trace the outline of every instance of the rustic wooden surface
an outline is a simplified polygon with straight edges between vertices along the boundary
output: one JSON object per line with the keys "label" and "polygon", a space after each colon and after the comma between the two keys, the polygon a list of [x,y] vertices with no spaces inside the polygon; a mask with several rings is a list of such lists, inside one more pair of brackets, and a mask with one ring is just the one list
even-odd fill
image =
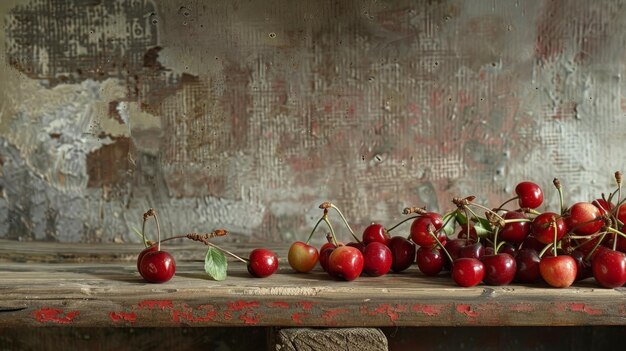
{"label": "rustic wooden surface", "polygon": [[299,328],[286,328],[278,331],[277,336],[276,351],[315,351],[319,350],[336,351],[348,350],[371,351],[384,351],[388,350],[388,344],[386,336],[381,330],[374,328],[345,328],[323,329]]}
{"label": "rustic wooden surface", "polygon": [[[436,278],[422,276],[415,267],[402,274],[391,274],[384,277],[362,277],[352,282],[335,281],[318,269],[309,275],[293,273],[285,260],[281,260],[279,271],[271,277],[261,279],[251,278],[242,264],[230,262],[228,279],[219,283],[208,279],[203,270],[204,247],[195,243],[167,247],[177,259],[177,275],[165,284],[145,284],[136,271],[135,258],[141,246],[105,244],[96,247],[76,244],[32,243],[0,241],[0,327],[45,326],[108,327],[202,326],[351,327],[439,326],[626,325],[626,288],[608,289],[599,288],[592,280],[581,282],[568,289],[552,289],[545,285],[492,287],[483,285],[473,288],[458,288],[446,274]],[[280,257],[286,257],[286,247],[274,247]],[[233,250],[242,254],[250,251],[250,246]]]}

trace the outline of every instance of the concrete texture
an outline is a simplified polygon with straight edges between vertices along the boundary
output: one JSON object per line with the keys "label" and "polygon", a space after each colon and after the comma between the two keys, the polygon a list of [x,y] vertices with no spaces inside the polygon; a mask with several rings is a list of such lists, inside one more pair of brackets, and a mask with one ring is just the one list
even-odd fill
{"label": "concrete texture", "polygon": [[141,215],[150,205],[159,211],[167,234],[227,228],[244,241],[288,241],[305,239],[320,213],[316,206],[327,199],[340,206],[357,231],[375,219],[389,225],[402,218],[401,209],[407,206],[426,206],[432,210],[450,210],[452,196],[476,195],[486,204],[508,199],[517,181],[532,180],[543,186],[547,196],[545,209],[558,209],[557,196],[551,185],[553,177],[562,179],[567,201],[590,200],[613,189],[613,171],[626,170],[624,158],[626,97],[623,91],[626,56],[626,1],[290,1],[40,0],[11,0],[0,3],[4,24],[0,34],[0,188],[0,238],[94,242],[139,242],[131,227],[141,227]]}

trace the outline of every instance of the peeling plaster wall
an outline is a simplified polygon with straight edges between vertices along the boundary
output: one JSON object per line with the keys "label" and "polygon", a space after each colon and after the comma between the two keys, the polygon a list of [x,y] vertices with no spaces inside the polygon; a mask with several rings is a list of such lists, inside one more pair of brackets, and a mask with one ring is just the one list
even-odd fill
{"label": "peeling plaster wall", "polygon": [[589,200],[613,188],[612,172],[626,169],[624,160],[626,99],[622,91],[626,57],[626,1],[287,1],[43,0],[13,0],[0,3],[4,24],[0,33],[0,131],[0,238],[31,240],[138,242],[131,228],[141,226],[141,215],[149,206],[158,209],[168,234],[228,228],[242,240],[288,241],[304,238],[320,214],[317,205],[329,199],[341,207],[356,229],[376,220],[394,224],[405,206],[426,206],[434,211],[450,209],[452,196],[476,195],[487,204],[508,199],[516,183],[528,179],[541,184],[547,192],[546,208],[558,206],[551,180],[558,176],[566,188],[566,201]]}

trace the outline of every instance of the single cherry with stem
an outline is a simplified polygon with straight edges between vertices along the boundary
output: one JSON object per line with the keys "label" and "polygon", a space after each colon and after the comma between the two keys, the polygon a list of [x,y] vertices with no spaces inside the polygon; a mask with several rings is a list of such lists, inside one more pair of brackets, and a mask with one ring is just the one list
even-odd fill
{"label": "single cherry with stem", "polygon": [[144,224],[142,227],[142,235],[144,231],[146,219],[151,216],[155,219],[157,230],[157,240],[156,249],[147,248],[148,252],[142,252],[141,259],[139,263],[139,273],[145,280],[151,283],[163,283],[169,281],[174,276],[176,269],[175,261],[172,255],[167,252],[161,250],[161,232],[157,214],[154,209],[149,209],[144,216]]}
{"label": "single cherry with stem", "polygon": [[[575,260],[569,255],[557,255],[557,243],[558,231],[556,222],[552,221],[551,224],[554,234],[553,239],[553,243],[546,246],[539,255],[541,259],[539,266],[541,277],[550,285],[557,288],[565,288],[571,286],[575,280],[577,275],[577,265]],[[543,257],[546,251],[546,250],[552,246],[553,255]]]}
{"label": "single cherry with stem", "polygon": [[497,239],[500,226],[496,224],[494,231],[493,249],[495,254],[491,255],[486,255],[481,258],[481,262],[485,265],[485,271],[484,282],[489,285],[506,285],[512,282],[517,271],[517,267],[515,259],[510,254],[504,253],[498,253],[499,248]]}
{"label": "single cherry with stem", "polygon": [[297,272],[306,273],[310,272],[316,265],[319,259],[319,253],[317,249],[309,243],[316,229],[322,221],[321,217],[315,225],[306,242],[296,241],[290,247],[288,253],[288,262],[293,269]]}

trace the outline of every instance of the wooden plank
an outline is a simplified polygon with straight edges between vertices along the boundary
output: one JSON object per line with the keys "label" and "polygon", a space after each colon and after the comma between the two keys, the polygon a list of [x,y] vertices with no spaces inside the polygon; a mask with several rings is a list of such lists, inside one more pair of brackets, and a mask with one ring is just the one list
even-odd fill
{"label": "wooden plank", "polygon": [[[178,259],[176,277],[164,284],[147,284],[137,274],[134,260],[93,263],[27,263],[5,262],[0,265],[0,327],[39,326],[135,326],[139,327],[180,326],[376,327],[395,326],[467,326],[480,325],[503,326],[560,325],[626,325],[626,288],[602,289],[591,281],[580,282],[568,289],[554,289],[542,284],[531,286],[511,285],[503,287],[480,286],[472,288],[459,288],[446,274],[435,278],[422,276],[415,267],[402,274],[392,274],[382,277],[361,277],[352,282],[335,281],[319,269],[309,274],[295,274],[285,260],[281,260],[279,271],[271,277],[260,279],[250,277],[243,265],[235,262],[230,263],[228,280],[220,282],[209,280],[204,273],[202,261]],[[203,251],[183,246],[180,251],[174,246],[171,251],[178,258],[188,258],[181,253],[189,251],[201,257]],[[286,257],[285,248],[278,247],[279,257]],[[63,245],[49,247],[59,253]],[[114,252],[125,253],[126,245]],[[250,248],[238,248],[241,254]]]}
{"label": "wooden plank", "polygon": [[278,331],[277,336],[276,351],[315,351],[319,350],[336,351],[349,350],[372,351],[384,351],[388,350],[388,344],[387,339],[383,332],[375,328],[344,328],[322,329],[300,328],[287,328]]}

